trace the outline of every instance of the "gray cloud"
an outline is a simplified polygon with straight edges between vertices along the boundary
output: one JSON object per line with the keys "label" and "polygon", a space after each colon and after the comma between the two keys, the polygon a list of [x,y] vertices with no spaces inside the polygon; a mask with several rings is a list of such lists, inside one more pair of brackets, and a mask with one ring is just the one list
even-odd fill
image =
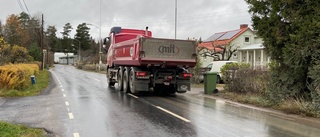
{"label": "gray cloud", "polygon": [[[204,39],[217,32],[238,29],[240,24],[251,24],[250,17],[247,11],[248,5],[242,0],[178,0],[178,27],[177,36],[179,39],[194,38],[202,37]],[[174,20],[175,0],[101,0],[101,24],[102,36],[106,36],[111,27],[116,26],[120,26],[126,28],[131,28],[144,29],[147,25],[155,37],[170,38],[174,38]],[[74,34],[78,24],[85,22],[94,24],[99,26],[100,18],[100,0],[57,0],[53,1],[49,0],[25,0],[32,15],[44,14],[46,26],[50,25],[54,25],[58,28],[58,32],[62,31],[62,27],[69,22],[72,24],[74,29],[72,33]],[[22,11],[19,6],[17,1],[11,0],[1,2],[0,9],[0,20],[4,22],[8,15],[13,14],[18,14]],[[99,30],[92,26],[90,32],[94,38],[98,38],[99,34]]]}

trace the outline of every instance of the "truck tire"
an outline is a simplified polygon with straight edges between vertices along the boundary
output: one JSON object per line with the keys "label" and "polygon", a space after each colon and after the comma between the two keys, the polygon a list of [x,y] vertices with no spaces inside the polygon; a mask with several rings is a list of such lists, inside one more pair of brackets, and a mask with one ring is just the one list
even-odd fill
{"label": "truck tire", "polygon": [[130,74],[129,79],[129,87],[131,92],[133,93],[137,93],[139,91],[136,91],[135,84],[134,85],[135,77],[135,71],[132,67],[131,69],[130,72],[129,76]]}
{"label": "truck tire", "polygon": [[107,70],[106,74],[108,87],[114,86],[115,84],[115,82],[112,82],[112,78],[110,78],[109,73],[109,68],[107,68]]}
{"label": "truck tire", "polygon": [[129,71],[127,67],[124,71],[123,76],[123,90],[125,93],[129,93],[130,92],[129,85]]}
{"label": "truck tire", "polygon": [[123,89],[123,67],[120,67],[118,73],[117,79],[118,83],[118,87],[119,91],[122,91]]}

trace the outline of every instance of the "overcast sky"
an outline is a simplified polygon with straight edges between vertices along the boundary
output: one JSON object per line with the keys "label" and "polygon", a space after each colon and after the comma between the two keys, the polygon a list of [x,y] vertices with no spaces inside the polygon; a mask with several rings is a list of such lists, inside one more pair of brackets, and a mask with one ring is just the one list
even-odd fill
{"label": "overcast sky", "polygon": [[[76,27],[81,23],[90,23],[100,27],[100,1],[101,3],[101,29],[102,37],[106,37],[111,27],[116,26],[120,26],[123,28],[145,29],[147,25],[152,32],[154,37],[167,38],[174,38],[175,34],[175,0],[92,0],[0,0],[0,20],[4,23],[7,17],[11,14],[18,14],[24,11],[29,12],[33,16],[38,16],[44,13],[45,27],[49,25],[54,25],[58,30],[58,36],[61,36],[60,32],[66,23],[71,23],[74,29],[71,34],[72,38],[74,36]],[[248,11],[248,4],[242,0],[178,0],[177,8],[178,10],[177,23],[177,39],[196,38],[197,40],[200,36],[204,40],[217,32],[232,30],[238,29],[240,24],[249,24],[251,27],[251,20]],[[90,25],[90,34],[95,38],[99,38],[99,29]],[[24,3],[28,6],[28,10],[25,8]],[[19,1],[22,3],[21,8],[19,5]]]}

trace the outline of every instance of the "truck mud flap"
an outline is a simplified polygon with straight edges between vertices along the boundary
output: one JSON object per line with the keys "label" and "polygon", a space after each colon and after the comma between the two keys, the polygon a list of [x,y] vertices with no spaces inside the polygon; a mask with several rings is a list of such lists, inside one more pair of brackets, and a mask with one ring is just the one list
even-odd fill
{"label": "truck mud flap", "polygon": [[177,92],[180,93],[184,93],[191,90],[190,80],[189,82],[189,80],[183,81],[179,80],[178,82],[177,80]]}
{"label": "truck mud flap", "polygon": [[135,84],[135,90],[138,91],[149,91],[149,80],[136,80],[138,81],[134,81],[133,84]]}

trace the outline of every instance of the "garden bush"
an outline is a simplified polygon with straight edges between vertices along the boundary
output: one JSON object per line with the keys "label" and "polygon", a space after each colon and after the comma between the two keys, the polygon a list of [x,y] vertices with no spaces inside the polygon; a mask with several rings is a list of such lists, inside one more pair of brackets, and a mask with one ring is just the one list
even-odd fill
{"label": "garden bush", "polygon": [[244,93],[249,93],[247,92],[260,94],[264,95],[267,95],[267,85],[269,80],[268,71],[265,69],[261,69],[260,67],[254,68],[250,67],[250,65],[245,63],[240,64],[236,63],[230,63],[232,64],[228,64],[224,65],[221,69],[221,72],[223,76],[222,78],[226,85],[226,89],[231,92]]}

